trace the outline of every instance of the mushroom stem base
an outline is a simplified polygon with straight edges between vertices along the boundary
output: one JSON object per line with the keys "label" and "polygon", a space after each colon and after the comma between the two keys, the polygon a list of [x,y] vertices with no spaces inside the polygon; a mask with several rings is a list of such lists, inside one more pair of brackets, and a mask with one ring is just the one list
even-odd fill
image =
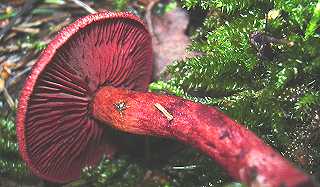
{"label": "mushroom stem base", "polygon": [[279,154],[261,140],[253,133],[241,125],[232,120],[216,108],[188,101],[175,96],[163,95],[152,93],[142,93],[111,87],[103,87],[97,93],[93,101],[93,116],[117,129],[134,134],[161,136],[175,138],[187,144],[192,145],[208,155],[221,165],[231,176],[251,186],[264,186],[269,187],[288,186],[316,186],[308,176],[294,167]]}

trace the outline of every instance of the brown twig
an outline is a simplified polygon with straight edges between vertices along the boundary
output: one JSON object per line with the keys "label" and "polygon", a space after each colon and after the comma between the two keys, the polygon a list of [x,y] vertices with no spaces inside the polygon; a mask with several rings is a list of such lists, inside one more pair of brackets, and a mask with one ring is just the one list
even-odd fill
{"label": "brown twig", "polygon": [[12,27],[12,30],[18,32],[28,33],[33,34],[37,34],[41,31],[40,30],[39,28],[34,28],[20,27]]}
{"label": "brown twig", "polygon": [[18,26],[20,27],[27,28],[32,27],[36,27],[42,25],[44,23],[48,22],[52,20],[56,20],[58,19],[65,18],[66,16],[66,14],[62,14],[58,13],[60,14],[56,14],[53,16],[45,17],[37,20],[33,22],[26,23],[22,23],[22,24]]}
{"label": "brown twig", "polygon": [[6,47],[0,46],[0,53],[9,53],[17,51],[21,48],[20,47],[16,45],[7,45]]}
{"label": "brown twig", "polygon": [[8,92],[6,88],[7,87],[3,87],[3,91],[2,89],[4,97],[9,106],[11,110],[14,110],[15,106],[15,102],[14,101]]}
{"label": "brown twig", "polygon": [[84,9],[91,14],[98,12],[92,8],[91,7],[80,0],[72,0],[73,2]]}
{"label": "brown twig", "polygon": [[166,117],[168,121],[172,121],[173,119],[172,113],[171,115],[161,104],[157,103],[155,103],[154,106]]}
{"label": "brown twig", "polygon": [[65,20],[57,25],[56,25],[53,27],[52,28],[50,31],[49,35],[52,35],[50,34],[55,33],[62,29],[64,27],[68,25],[69,23],[70,25],[71,19],[70,18],[66,18]]}

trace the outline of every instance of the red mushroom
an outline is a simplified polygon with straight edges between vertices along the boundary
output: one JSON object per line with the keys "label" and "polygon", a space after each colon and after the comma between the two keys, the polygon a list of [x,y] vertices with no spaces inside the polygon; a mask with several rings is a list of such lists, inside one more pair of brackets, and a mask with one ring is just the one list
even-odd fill
{"label": "red mushroom", "polygon": [[226,116],[216,108],[192,102],[173,96],[146,93],[147,86],[151,79],[152,69],[152,55],[151,38],[144,25],[137,17],[129,13],[111,13],[103,12],[90,15],[78,20],[60,32],[44,51],[39,58],[26,82],[20,98],[17,116],[17,132],[20,152],[27,164],[35,174],[48,180],[58,182],[67,182],[79,178],[81,169],[88,165],[95,165],[106,151],[107,146],[103,142],[107,125],[126,132],[137,134],[169,137],[174,138],[196,147],[214,159],[228,171],[231,176],[249,185],[272,186],[315,186],[311,179],[293,166],[251,132]]}

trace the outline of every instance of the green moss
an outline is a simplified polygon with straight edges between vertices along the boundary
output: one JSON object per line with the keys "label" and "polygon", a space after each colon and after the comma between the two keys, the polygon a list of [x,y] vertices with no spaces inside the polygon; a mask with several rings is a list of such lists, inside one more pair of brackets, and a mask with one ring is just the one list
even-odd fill
{"label": "green moss", "polygon": [[[220,11],[220,14],[209,14],[203,26],[196,35],[189,50],[196,51],[202,55],[175,63],[168,68],[170,80],[153,82],[150,87],[151,91],[165,92],[206,104],[218,106],[230,116],[239,122],[247,126],[288,158],[307,171],[312,173],[318,171],[320,149],[315,140],[320,136],[319,113],[320,104],[319,99],[320,78],[319,69],[319,53],[320,41],[315,31],[318,26],[314,25],[317,16],[316,1],[278,1],[272,2],[264,1],[252,3],[248,2],[243,3],[238,9],[234,8],[238,2],[226,1],[214,1],[210,2],[198,1],[186,1],[184,5],[189,8],[200,6],[211,11]],[[265,42],[270,48],[271,58],[263,58],[263,53],[257,53],[259,48],[254,47],[250,41],[250,35],[255,31],[266,37],[273,38],[273,42]]]}
{"label": "green moss", "polygon": [[15,124],[11,115],[7,117],[0,117],[0,174],[5,176],[9,176],[15,178],[19,178],[27,176],[29,176],[29,173],[24,163],[24,162],[21,161],[20,156],[18,151],[18,147],[17,143],[16,136]]}

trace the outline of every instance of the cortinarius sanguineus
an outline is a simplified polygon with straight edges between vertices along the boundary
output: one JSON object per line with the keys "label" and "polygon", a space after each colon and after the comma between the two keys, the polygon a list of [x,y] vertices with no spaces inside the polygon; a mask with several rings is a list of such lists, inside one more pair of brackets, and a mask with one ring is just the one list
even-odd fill
{"label": "cortinarius sanguineus", "polygon": [[30,75],[27,79],[20,98],[17,116],[17,132],[20,152],[27,164],[35,174],[48,180],[58,182],[66,182],[79,178],[82,168],[88,165],[95,165],[106,151],[106,146],[103,142],[104,130],[103,126],[109,125],[116,129],[135,134],[161,136],[175,138],[199,149],[218,162],[232,177],[252,186],[316,186],[308,176],[297,169],[251,132],[231,119],[215,108],[185,100],[178,97],[145,92],[152,76],[152,54],[151,37],[140,19],[129,13],[120,13],[102,12],[83,17],[61,31],[43,52],[34,66]]}

